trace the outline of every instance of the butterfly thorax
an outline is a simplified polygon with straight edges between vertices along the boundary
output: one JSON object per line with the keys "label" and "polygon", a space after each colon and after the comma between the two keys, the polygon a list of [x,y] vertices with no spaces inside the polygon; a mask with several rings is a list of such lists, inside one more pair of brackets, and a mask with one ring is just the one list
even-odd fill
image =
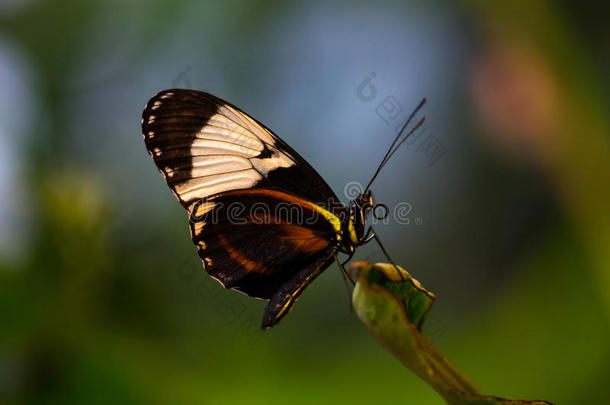
{"label": "butterfly thorax", "polygon": [[352,200],[346,209],[346,213],[343,217],[341,225],[341,234],[339,242],[339,250],[347,254],[352,254],[356,247],[366,243],[370,240],[369,236],[369,232],[365,232],[366,226],[366,219],[374,204],[372,193],[368,191],[363,194],[358,195],[356,199]]}

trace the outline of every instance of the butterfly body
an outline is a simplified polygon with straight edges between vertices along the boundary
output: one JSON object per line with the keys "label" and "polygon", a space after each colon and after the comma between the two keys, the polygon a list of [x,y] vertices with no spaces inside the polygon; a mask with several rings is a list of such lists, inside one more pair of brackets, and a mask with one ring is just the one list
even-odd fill
{"label": "butterfly body", "polygon": [[307,286],[336,259],[338,251],[352,256],[357,247],[372,238],[371,228],[365,233],[365,221],[374,204],[369,188],[345,207],[323,179],[298,153],[266,127],[233,105],[210,94],[194,90],[171,89],[160,92],[151,98],[142,114],[142,130],[147,150],[175,196],[189,214],[190,233],[206,271],[224,287],[233,289],[254,297],[269,300],[262,321],[263,329],[274,326],[292,307]]}

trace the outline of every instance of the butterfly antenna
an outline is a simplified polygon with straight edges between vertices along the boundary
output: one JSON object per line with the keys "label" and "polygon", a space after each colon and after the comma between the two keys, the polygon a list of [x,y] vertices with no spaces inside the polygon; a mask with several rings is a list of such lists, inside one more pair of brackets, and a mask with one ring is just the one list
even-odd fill
{"label": "butterfly antenna", "polygon": [[402,137],[403,133],[408,126],[411,122],[416,114],[422,109],[426,102],[426,98],[423,98],[417,106],[411,113],[401,128],[391,145],[368,184],[364,191],[364,192],[368,191],[370,187],[382,169],[391,157],[395,152],[409,136],[419,128],[424,122],[425,118],[422,118],[414,128],[410,130],[402,140],[398,143],[399,139]]}
{"label": "butterfly antenna", "polygon": [[411,134],[415,132],[423,125],[425,121],[425,117],[421,118],[418,122],[408,133],[400,142],[388,156],[384,164],[388,162],[393,155],[400,147],[410,136]]}

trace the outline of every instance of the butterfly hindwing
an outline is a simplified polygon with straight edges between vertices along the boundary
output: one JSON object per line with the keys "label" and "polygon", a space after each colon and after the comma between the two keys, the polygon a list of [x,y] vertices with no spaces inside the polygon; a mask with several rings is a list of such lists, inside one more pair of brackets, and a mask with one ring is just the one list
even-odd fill
{"label": "butterfly hindwing", "polygon": [[292,308],[307,286],[325,269],[334,261],[334,251],[331,250],[319,255],[300,270],[289,280],[285,283],[274,293],[266,307],[262,322],[262,328],[266,329],[271,327],[281,320]]}
{"label": "butterfly hindwing", "polygon": [[192,238],[209,274],[220,281],[223,286],[241,291],[251,296],[269,299],[283,283],[291,278],[301,267],[326,250],[334,250],[337,229],[340,225],[339,218],[328,211],[300,198],[280,191],[264,189],[247,189],[227,192],[204,199],[195,206],[190,225]]}
{"label": "butterfly hindwing", "polygon": [[231,191],[207,198],[196,204],[191,219],[191,236],[208,273],[226,288],[231,288],[255,297],[271,300],[265,311],[262,327],[270,327],[286,314],[305,288],[330,262],[336,249],[336,233],[340,226],[340,219],[330,212],[306,200],[277,190],[261,189],[248,189]]}

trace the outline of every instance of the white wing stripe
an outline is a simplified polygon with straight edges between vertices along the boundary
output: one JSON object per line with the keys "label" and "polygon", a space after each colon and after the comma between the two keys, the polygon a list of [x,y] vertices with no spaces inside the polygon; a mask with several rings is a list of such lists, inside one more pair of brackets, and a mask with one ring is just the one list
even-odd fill
{"label": "white wing stripe", "polygon": [[226,162],[214,164],[209,164],[202,166],[197,167],[193,167],[191,173],[191,177],[196,178],[200,178],[212,175],[250,169],[253,167],[248,160],[244,159],[243,160],[230,162]]}
{"label": "white wing stripe", "polygon": [[207,125],[211,125],[216,127],[225,128],[229,129],[235,132],[241,132],[248,129],[238,123],[225,116],[221,114],[215,114],[207,120]]}
{"label": "white wing stripe", "polygon": [[247,157],[253,157],[259,155],[262,150],[257,150],[240,145],[222,141],[195,139],[190,147],[192,156],[215,154],[220,154],[224,153]]}
{"label": "white wing stripe", "polygon": [[184,201],[196,200],[206,196],[227,191],[236,189],[249,188],[255,185],[262,178],[260,174],[252,169],[230,173],[225,173],[208,177],[204,179],[194,179],[178,185],[176,185],[176,191]]}
{"label": "white wing stripe", "polygon": [[243,134],[237,133],[227,130],[222,130],[214,128],[210,128],[206,126],[201,130],[195,134],[196,138],[200,139],[217,140],[226,141],[243,145],[259,151],[263,149],[263,145],[261,141],[247,136]]}
{"label": "white wing stripe", "polygon": [[202,168],[208,166],[237,163],[249,164],[249,160],[245,158],[237,156],[231,155],[210,155],[206,156],[194,156],[191,162],[192,167],[197,168]]}
{"label": "white wing stripe", "polygon": [[[223,106],[219,108],[219,111],[226,115],[234,117],[231,121],[236,125],[253,134],[269,145],[274,145],[275,143],[273,138],[270,133],[262,129],[255,121],[245,114],[240,113],[235,110],[229,106]],[[230,117],[225,117],[228,119]]]}

